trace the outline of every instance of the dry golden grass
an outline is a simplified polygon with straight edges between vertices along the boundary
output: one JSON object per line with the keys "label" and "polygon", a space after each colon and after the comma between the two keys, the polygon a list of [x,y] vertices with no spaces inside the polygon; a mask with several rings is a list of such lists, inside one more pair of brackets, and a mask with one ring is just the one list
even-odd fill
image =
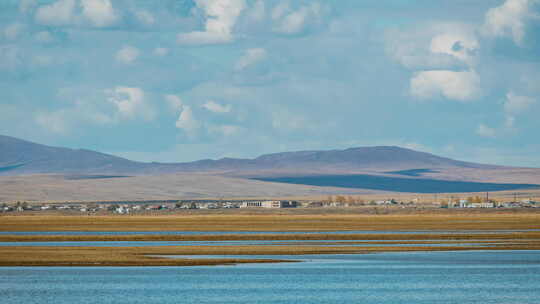
{"label": "dry golden grass", "polygon": [[347,214],[284,214],[278,215],[274,213],[260,214],[177,215],[141,216],[62,216],[58,215],[12,216],[0,216],[0,231],[309,231],[329,231],[374,230],[380,231],[399,230],[507,230],[540,229],[540,212],[490,212],[486,213],[474,212],[454,212],[450,213],[391,214],[385,215]]}
{"label": "dry golden grass", "polygon": [[163,257],[154,257],[146,255],[144,253],[158,252],[175,252],[157,249],[151,250],[142,250],[136,247],[123,248],[109,247],[9,247],[0,247],[0,266],[186,266],[209,265],[222,265],[248,263],[289,262],[284,260],[223,258],[209,259],[174,259]]}
{"label": "dry golden grass", "polygon": [[398,245],[385,247],[358,247],[306,246],[210,246],[173,246],[151,247],[38,247],[29,246],[0,247],[0,266],[183,266],[233,264],[240,263],[282,262],[293,261],[289,260],[223,258],[211,259],[172,259],[164,257],[155,257],[162,255],[188,255],[192,256],[203,255],[229,255],[233,256],[242,255],[285,255],[290,256],[312,254],[355,254],[385,252],[424,251],[443,251],[484,250],[540,250],[540,242],[530,241],[531,242],[506,243],[484,246],[448,246],[444,247],[430,246],[414,246],[402,247]]}
{"label": "dry golden grass", "polygon": [[178,242],[187,241],[270,241],[291,240],[300,241],[305,240],[314,241],[318,240],[322,241],[329,240],[352,241],[413,241],[417,242],[422,241],[446,241],[491,240],[540,240],[540,232],[529,232],[497,233],[477,233],[473,234],[461,233],[443,234],[439,233],[419,234],[316,234],[238,234],[216,235],[104,235],[0,235],[0,242],[64,242],[68,241],[77,242],[102,241],[174,241]]}
{"label": "dry golden grass", "polygon": [[[168,246],[146,247],[100,247],[0,246],[0,266],[178,266],[270,262],[269,260],[227,258],[213,259],[172,259],[154,256],[159,255],[262,255],[342,254],[408,251],[489,250],[540,250],[540,232],[534,231],[506,233],[491,233],[471,234],[466,231],[513,230],[540,229],[540,213],[508,212],[452,212],[447,213],[392,214],[388,215],[344,214],[278,214],[274,213],[244,214],[149,216],[25,216],[0,216],[0,231],[142,231],[230,231],[308,231],[314,234],[265,234],[247,235],[243,234],[213,235],[126,235],[35,236],[1,235],[0,241],[24,242],[29,241],[204,241],[239,240],[320,240],[317,244],[310,243],[242,246]],[[379,231],[400,230],[431,230],[430,234],[316,234],[320,231],[348,231],[353,230],[375,230]],[[346,246],[361,240],[368,240],[363,247]],[[324,240],[340,240],[349,241],[337,246]],[[457,234],[436,233],[445,230],[464,231]],[[443,242],[455,245],[440,247],[435,244]],[[376,246],[381,244],[389,245],[391,240],[397,241],[394,246]],[[414,245],[404,247],[398,244]],[[473,240],[474,245],[466,245]]]}

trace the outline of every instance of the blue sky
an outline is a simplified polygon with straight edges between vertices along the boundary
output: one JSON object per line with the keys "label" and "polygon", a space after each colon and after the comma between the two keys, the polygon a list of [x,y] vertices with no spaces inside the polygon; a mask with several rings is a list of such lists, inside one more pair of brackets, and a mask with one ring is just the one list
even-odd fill
{"label": "blue sky", "polygon": [[264,153],[295,150],[347,148],[356,146],[397,145],[470,161],[540,167],[540,0],[534,0],[335,0],[159,0],[1,0],[0,8],[0,133],[46,144],[98,150],[142,161],[187,161],[208,158],[233,157],[254,157]]}

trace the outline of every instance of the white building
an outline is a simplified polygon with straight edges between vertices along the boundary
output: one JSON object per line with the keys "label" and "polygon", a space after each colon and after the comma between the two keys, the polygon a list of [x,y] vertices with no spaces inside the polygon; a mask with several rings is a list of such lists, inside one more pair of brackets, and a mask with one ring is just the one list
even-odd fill
{"label": "white building", "polygon": [[294,208],[297,206],[297,202],[291,201],[245,201],[240,204],[240,208]]}

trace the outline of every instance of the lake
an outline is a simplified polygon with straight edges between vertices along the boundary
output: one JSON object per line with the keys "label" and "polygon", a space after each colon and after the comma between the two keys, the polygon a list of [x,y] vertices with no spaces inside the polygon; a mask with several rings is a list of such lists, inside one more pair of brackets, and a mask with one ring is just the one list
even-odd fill
{"label": "lake", "polygon": [[505,191],[523,189],[539,189],[540,185],[531,184],[486,183],[476,182],[456,181],[419,178],[405,178],[397,177],[358,174],[354,175],[316,175],[304,176],[274,177],[254,178],[252,179],[264,181],[327,187],[335,187],[352,188],[376,190],[416,193],[448,193]]}
{"label": "lake", "polygon": [[[538,303],[540,296],[540,251],[461,251],[457,252],[422,252],[384,253],[364,255],[313,255],[297,257],[306,261],[299,263],[265,264],[250,264],[233,266],[183,267],[0,267],[0,298],[2,304],[19,303],[344,303],[491,303]],[[271,258],[291,258],[277,256]]]}

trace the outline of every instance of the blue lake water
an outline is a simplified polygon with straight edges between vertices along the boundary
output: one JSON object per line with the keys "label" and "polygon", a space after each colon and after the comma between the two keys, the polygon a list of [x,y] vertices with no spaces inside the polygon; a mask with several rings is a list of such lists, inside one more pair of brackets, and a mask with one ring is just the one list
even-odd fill
{"label": "blue lake water", "polygon": [[472,252],[437,252],[387,253],[364,255],[321,255],[303,256],[304,263],[258,264],[231,266],[189,267],[0,267],[0,302],[4,304],[19,303],[239,303],[374,303],[382,304],[407,303],[480,303],[484,304],[523,303],[536,304],[540,302],[540,251],[476,251]]}
{"label": "blue lake water", "polygon": [[355,175],[322,175],[254,178],[253,179],[264,181],[317,186],[369,189],[376,190],[417,193],[450,193],[473,192],[499,191],[523,189],[539,189],[540,185],[532,184],[516,184],[488,183],[457,181],[440,180],[421,178],[405,178],[397,177],[357,174]]}

